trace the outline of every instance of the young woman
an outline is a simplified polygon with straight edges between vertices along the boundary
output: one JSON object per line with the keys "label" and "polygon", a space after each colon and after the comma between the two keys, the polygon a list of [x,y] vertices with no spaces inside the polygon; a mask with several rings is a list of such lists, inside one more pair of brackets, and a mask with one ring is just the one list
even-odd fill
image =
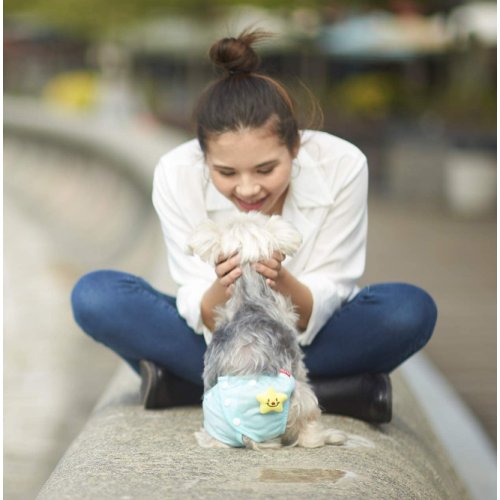
{"label": "young woman", "polygon": [[202,395],[203,356],[214,325],[214,307],[229,300],[233,283],[240,274],[238,255],[220,256],[216,269],[184,253],[184,242],[192,230],[207,217],[217,222],[239,211],[258,210],[268,215],[279,214],[296,226],[303,236],[302,246],[292,259],[275,252],[273,258],[255,265],[271,287],[290,296],[299,314],[299,341],[306,355],[305,362],[323,410],[376,422],[390,422],[392,413],[392,388],[388,374],[428,343],[437,321],[437,305],[426,291],[407,283],[376,283],[361,290],[356,283],[364,271],[366,255],[368,171],[366,156],[354,145],[328,133],[299,129],[292,103],[286,91],[273,79],[257,72],[260,60],[251,45],[270,34],[246,30],[237,38],[225,38],[212,45],[209,55],[214,64],[226,72],[206,89],[194,111],[198,138],[182,144],[161,158],[154,173],[153,203],[159,217],[166,244],[171,275],[179,287],[177,298],[161,293],[138,276],[106,269],[85,274],[76,284],[71,296],[75,320],[87,334],[115,351],[142,377],[141,398],[146,409],[199,403]]}

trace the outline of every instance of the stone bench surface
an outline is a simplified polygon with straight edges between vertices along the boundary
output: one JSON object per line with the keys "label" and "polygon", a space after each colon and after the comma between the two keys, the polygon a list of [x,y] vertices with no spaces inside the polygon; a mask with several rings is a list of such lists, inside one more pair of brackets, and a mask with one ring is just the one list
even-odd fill
{"label": "stone bench surface", "polygon": [[310,449],[296,448],[258,452],[244,449],[204,449],[199,447],[193,435],[202,425],[203,417],[201,407],[187,407],[162,410],[146,410],[141,406],[139,394],[140,378],[123,362],[95,408],[88,423],[80,435],[72,444],[39,494],[36,500],[83,499],[186,499],[190,498],[211,499],[227,498],[258,499],[277,496],[292,499],[312,498],[317,499],[388,499],[462,500],[471,499],[399,370],[390,374],[393,385],[393,420],[387,424],[375,425],[344,416],[323,415],[323,425],[346,431],[351,439],[344,445]]}

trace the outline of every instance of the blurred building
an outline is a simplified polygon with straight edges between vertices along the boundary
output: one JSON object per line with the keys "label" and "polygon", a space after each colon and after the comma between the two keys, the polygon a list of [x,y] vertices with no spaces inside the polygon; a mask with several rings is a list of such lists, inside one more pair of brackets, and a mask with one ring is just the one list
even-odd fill
{"label": "blurred building", "polygon": [[[210,20],[183,15],[160,15],[128,29],[101,46],[61,36],[32,22],[6,21],[5,38],[5,91],[10,93],[42,95],[55,101],[64,99],[75,107],[90,108],[107,120],[148,112],[162,122],[176,125],[193,133],[190,115],[194,105],[205,86],[217,76],[208,59],[207,50],[217,40],[225,36],[237,36],[242,29],[251,25],[276,33],[276,37],[259,45],[263,71],[283,81],[294,97],[304,124],[314,104],[310,96],[293,77],[298,77],[319,101],[324,115],[323,129],[359,145],[366,153],[370,163],[371,187],[387,196],[425,201],[457,208],[459,203],[452,192],[460,182],[454,177],[465,175],[469,184],[475,176],[483,176],[479,184],[492,184],[496,175],[496,24],[496,3],[484,2],[455,6],[449,2],[425,15],[414,1],[393,1],[391,10],[345,6],[323,9],[269,10],[247,6],[236,6],[222,10]],[[492,192],[476,195],[486,201],[473,211],[476,215],[490,213],[495,209]],[[472,169],[472,174],[455,173],[455,163],[489,165]]]}

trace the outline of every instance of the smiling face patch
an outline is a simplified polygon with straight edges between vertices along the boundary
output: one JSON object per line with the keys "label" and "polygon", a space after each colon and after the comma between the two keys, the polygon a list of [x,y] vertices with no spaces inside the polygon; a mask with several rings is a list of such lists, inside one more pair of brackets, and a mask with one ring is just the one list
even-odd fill
{"label": "smiling face patch", "polygon": [[271,385],[266,392],[256,395],[256,399],[260,402],[260,411],[263,415],[271,411],[279,412],[283,412],[283,404],[287,399],[287,395],[283,393],[276,393],[273,387]]}

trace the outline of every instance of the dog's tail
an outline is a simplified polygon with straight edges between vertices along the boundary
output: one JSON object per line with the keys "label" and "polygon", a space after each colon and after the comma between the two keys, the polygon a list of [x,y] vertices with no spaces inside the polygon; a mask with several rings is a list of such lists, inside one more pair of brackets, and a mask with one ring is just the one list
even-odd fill
{"label": "dog's tail", "polygon": [[318,401],[316,396],[310,385],[306,382],[296,381],[295,389],[290,400],[288,418],[286,431],[283,437],[282,441],[290,446],[299,446],[307,448],[314,448],[323,446],[326,444],[338,445],[342,444],[348,440],[347,434],[339,430],[329,429],[324,429],[320,422],[321,411],[318,405]]}
{"label": "dog's tail", "polygon": [[349,439],[346,433],[342,431],[334,429],[324,429],[324,436],[325,444],[339,445],[344,443]]}

